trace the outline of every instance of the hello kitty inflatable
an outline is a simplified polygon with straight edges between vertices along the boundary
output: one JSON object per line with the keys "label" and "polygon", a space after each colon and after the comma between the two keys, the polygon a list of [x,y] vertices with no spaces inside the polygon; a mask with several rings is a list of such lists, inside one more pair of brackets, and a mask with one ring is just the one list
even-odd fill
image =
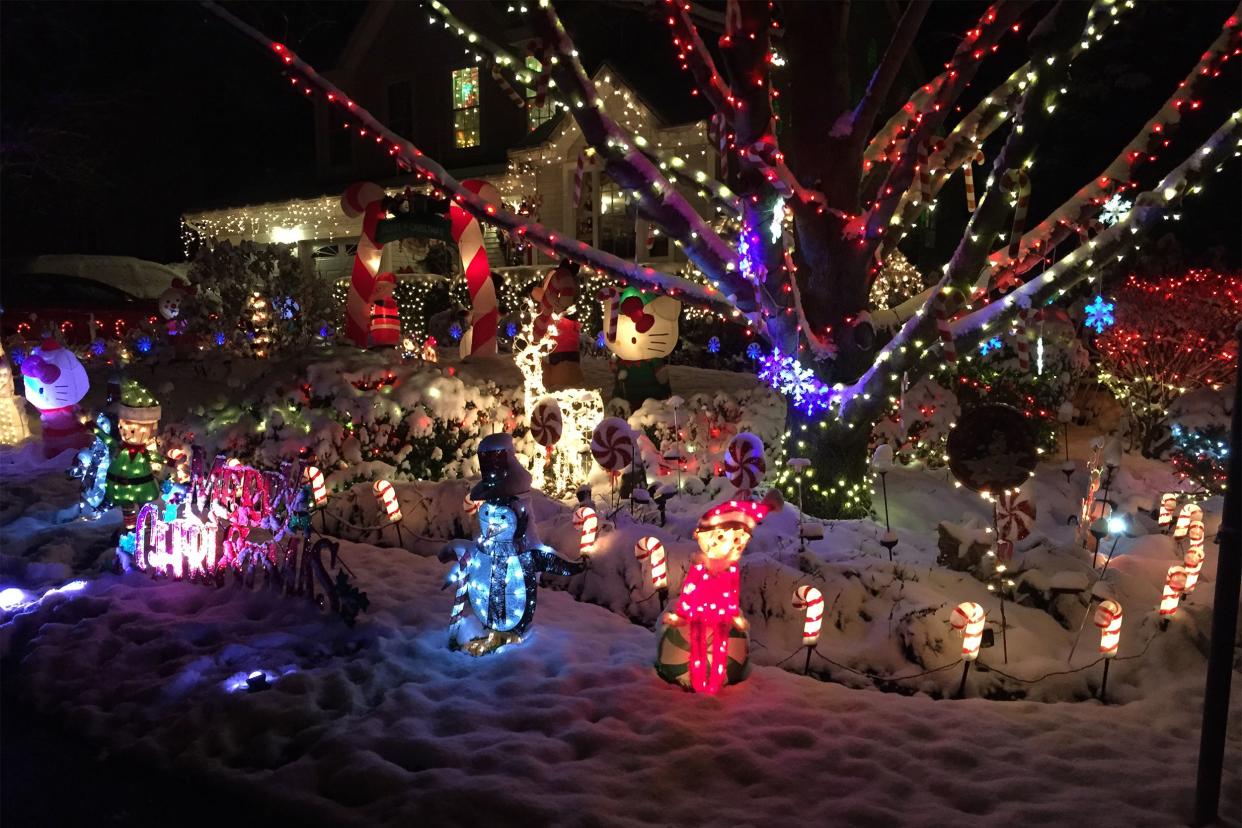
{"label": "hello kitty inflatable", "polygon": [[677,345],[679,333],[678,323],[681,305],[678,299],[628,286],[620,292],[612,288],[605,289],[601,295],[604,304],[605,344],[614,356],[612,367],[615,374],[613,397],[627,402],[632,410],[636,410],[648,399],[667,400],[672,394],[668,379],[667,357]]}
{"label": "hello kitty inflatable", "polygon": [[89,381],[84,368],[76,356],[54,339],[47,338],[22,362],[26,400],[40,411],[42,424],[44,456],[50,459],[65,451],[85,448],[92,443],[92,437],[77,415],[77,405],[88,391]]}

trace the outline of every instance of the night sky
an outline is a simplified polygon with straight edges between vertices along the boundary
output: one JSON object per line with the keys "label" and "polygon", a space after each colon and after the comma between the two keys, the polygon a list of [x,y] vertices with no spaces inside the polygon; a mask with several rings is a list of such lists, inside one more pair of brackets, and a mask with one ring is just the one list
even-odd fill
{"label": "night sky", "polygon": [[[181,259],[178,215],[194,207],[243,203],[314,192],[311,106],[289,91],[274,60],[192,3],[6,3],[0,4],[3,171],[0,229],[5,259],[36,253],[111,253],[165,261]],[[1073,88],[1040,151],[1032,191],[1032,215],[1040,217],[1102,167],[1154,111],[1215,36],[1232,3],[1141,3],[1129,20],[1075,66]],[[666,28],[649,12],[629,3],[557,4],[589,67],[603,59],[661,99],[656,103],[699,115],[688,77],[677,71]],[[229,8],[321,69],[330,68],[362,11],[362,4],[337,2],[233,3]],[[1242,189],[1235,160],[1185,212],[1178,239],[1194,262],[1222,257],[1229,266],[1239,265],[1242,231]],[[981,3],[936,3],[925,24],[917,58],[927,75],[951,52],[960,33],[985,5]],[[1170,158],[1178,161],[1242,102],[1239,60],[1233,60],[1201,113],[1188,119]],[[952,240],[952,221],[947,223],[917,258],[934,259]],[[855,14],[878,16],[885,26],[891,6],[855,3]],[[1009,55],[993,69],[998,79],[1023,57],[1010,40]],[[650,46],[643,54],[617,52],[618,45],[636,43],[646,33]]]}

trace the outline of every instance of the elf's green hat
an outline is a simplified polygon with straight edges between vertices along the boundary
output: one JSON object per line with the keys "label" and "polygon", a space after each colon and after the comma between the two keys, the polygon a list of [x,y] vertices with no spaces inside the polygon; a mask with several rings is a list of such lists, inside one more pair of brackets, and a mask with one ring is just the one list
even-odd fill
{"label": "elf's green hat", "polygon": [[120,403],[118,407],[118,417],[132,422],[157,423],[161,415],[161,408],[159,403],[144,386],[134,380],[127,379],[123,383]]}

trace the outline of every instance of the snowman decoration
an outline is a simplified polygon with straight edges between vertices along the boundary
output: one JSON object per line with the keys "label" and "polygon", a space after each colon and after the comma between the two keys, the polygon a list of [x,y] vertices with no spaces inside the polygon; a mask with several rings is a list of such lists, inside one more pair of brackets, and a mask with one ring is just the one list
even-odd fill
{"label": "snowman decoration", "polygon": [[667,358],[678,344],[681,301],[666,295],[659,295],[633,287],[627,287],[619,292],[613,288],[607,288],[600,294],[604,304],[605,331],[604,341],[614,358],[611,366],[615,376],[612,398],[625,401],[634,412],[648,399],[664,400],[671,396]]}
{"label": "snowman decoration", "polygon": [[166,330],[169,336],[179,335],[185,326],[184,320],[180,319],[182,312],[182,306],[188,296],[196,291],[184,280],[177,278],[172,280],[171,286],[159,296],[157,303],[158,309],[161,315],[166,321]]}
{"label": "snowman decoration", "polygon": [[477,657],[521,641],[533,622],[540,572],[566,576],[583,572],[586,560],[570,561],[560,557],[555,550],[539,542],[526,500],[532,476],[517,460],[511,434],[491,434],[481,440],[478,453],[483,479],[470,490],[470,500],[481,503],[478,509],[479,533],[473,541],[457,540],[445,545],[438,555],[442,562],[455,562],[449,580],[457,589],[450,627],[450,649],[461,649]]}

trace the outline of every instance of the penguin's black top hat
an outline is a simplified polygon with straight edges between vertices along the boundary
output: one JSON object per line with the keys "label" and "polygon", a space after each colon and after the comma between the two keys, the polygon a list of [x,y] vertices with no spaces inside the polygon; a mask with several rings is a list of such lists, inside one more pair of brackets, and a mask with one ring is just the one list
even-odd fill
{"label": "penguin's black top hat", "polygon": [[493,500],[520,496],[530,491],[531,475],[517,460],[512,436],[508,434],[492,434],[483,438],[479,445],[478,455],[482,479],[471,489],[470,496],[473,501]]}

